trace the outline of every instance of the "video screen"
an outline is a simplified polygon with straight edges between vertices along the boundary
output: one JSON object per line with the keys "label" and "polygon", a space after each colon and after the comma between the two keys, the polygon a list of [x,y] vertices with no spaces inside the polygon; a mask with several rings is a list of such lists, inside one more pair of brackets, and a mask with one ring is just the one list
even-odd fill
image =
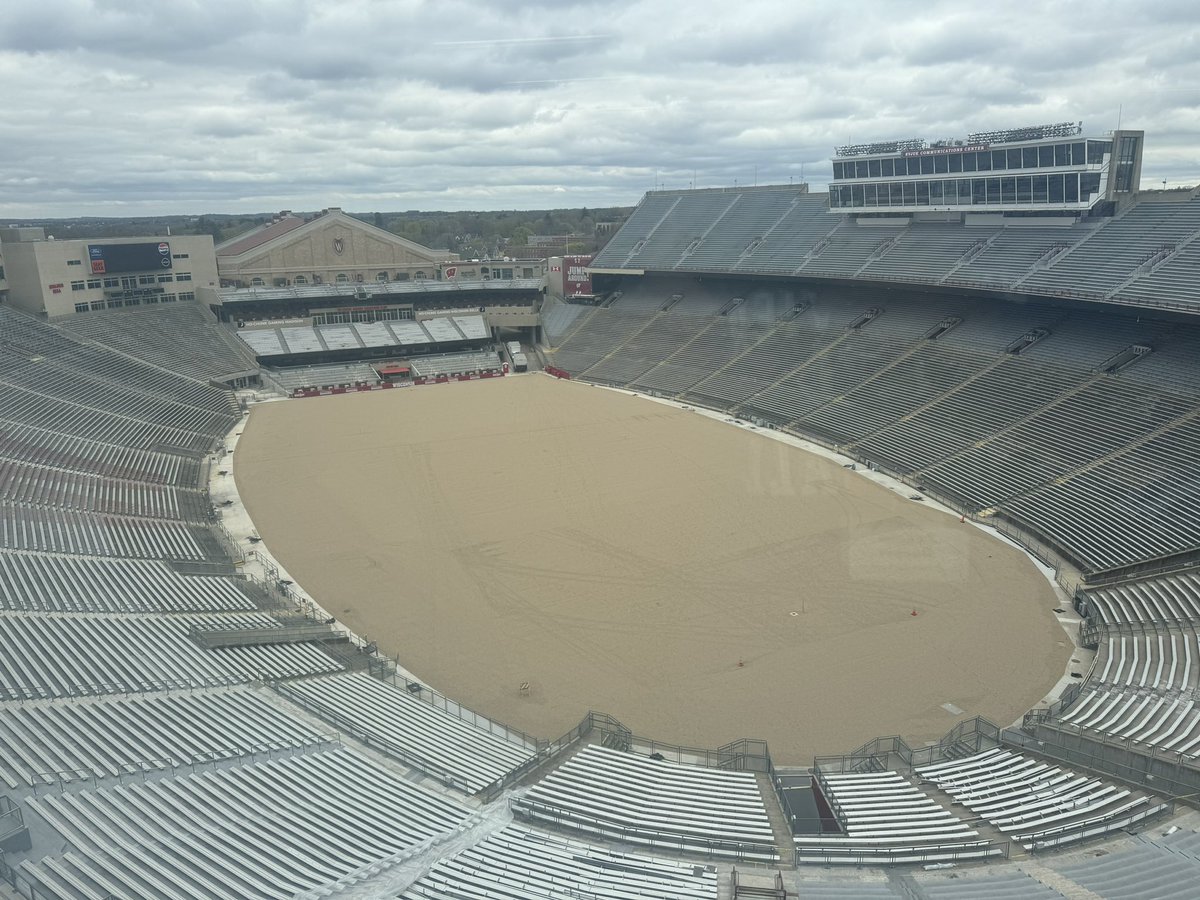
{"label": "video screen", "polygon": [[170,244],[166,241],[150,243],[95,244],[88,245],[91,274],[111,274],[171,269],[172,265]]}

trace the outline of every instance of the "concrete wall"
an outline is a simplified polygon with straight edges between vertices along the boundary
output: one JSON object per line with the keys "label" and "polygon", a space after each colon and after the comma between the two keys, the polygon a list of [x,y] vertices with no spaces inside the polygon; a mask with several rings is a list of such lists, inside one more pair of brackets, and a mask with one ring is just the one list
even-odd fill
{"label": "concrete wall", "polygon": [[[154,291],[157,298],[195,294],[202,288],[216,288],[217,270],[212,238],[207,235],[189,235],[59,241],[51,240],[8,242],[4,244],[10,304],[32,313],[52,318],[77,314],[76,304],[103,305],[109,308],[128,303],[120,294],[127,290]],[[125,273],[92,274],[90,267],[88,244],[104,245],[164,242],[170,244],[172,268]]]}

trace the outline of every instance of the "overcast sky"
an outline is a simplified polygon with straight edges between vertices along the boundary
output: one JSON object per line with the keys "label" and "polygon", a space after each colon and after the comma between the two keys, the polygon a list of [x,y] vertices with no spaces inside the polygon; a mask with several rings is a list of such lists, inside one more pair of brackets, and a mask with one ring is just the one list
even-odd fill
{"label": "overcast sky", "polygon": [[0,217],[314,210],[335,204],[352,211],[631,205],[657,183],[672,188],[800,181],[824,189],[835,144],[901,137],[963,137],[966,132],[1081,119],[1088,133],[1103,134],[1119,123],[1148,132],[1143,186],[1200,183],[1200,8],[1195,1],[1010,3],[868,0],[824,2],[733,0],[570,2],[442,0],[4,0],[0,22]]}

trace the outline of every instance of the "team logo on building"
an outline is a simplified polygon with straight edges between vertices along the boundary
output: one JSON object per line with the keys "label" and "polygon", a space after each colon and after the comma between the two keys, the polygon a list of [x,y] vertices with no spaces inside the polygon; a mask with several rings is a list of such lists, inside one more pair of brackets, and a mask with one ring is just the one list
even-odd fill
{"label": "team logo on building", "polygon": [[339,255],[343,253],[344,249],[344,239],[341,237],[335,237],[332,244],[334,252]]}

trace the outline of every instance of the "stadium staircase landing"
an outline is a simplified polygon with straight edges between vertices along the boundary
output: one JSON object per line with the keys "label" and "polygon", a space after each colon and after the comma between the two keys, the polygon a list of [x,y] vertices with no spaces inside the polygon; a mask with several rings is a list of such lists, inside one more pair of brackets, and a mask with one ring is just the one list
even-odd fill
{"label": "stadium staircase landing", "polygon": [[771,824],[780,861],[778,867],[790,869],[794,868],[795,846],[792,832],[776,791],[770,777],[764,773],[756,773],[755,777]]}

